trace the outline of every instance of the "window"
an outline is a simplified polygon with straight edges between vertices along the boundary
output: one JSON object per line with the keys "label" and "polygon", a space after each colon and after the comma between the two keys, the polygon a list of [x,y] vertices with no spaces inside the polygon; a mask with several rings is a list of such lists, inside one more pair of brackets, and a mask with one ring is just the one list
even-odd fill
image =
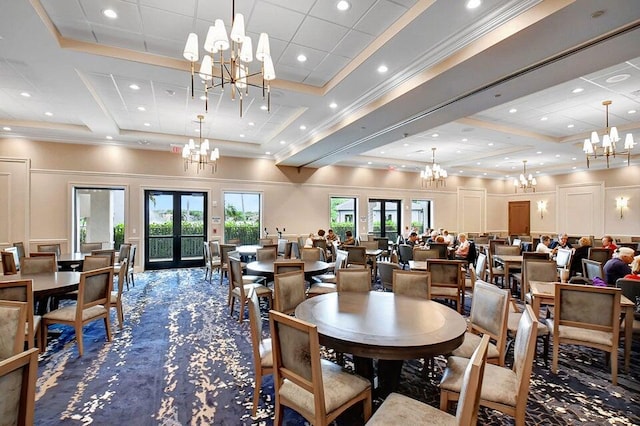
{"label": "window", "polygon": [[413,200],[411,207],[411,228],[416,227],[418,234],[424,233],[425,230],[433,228],[431,217],[431,200]]}
{"label": "window", "polygon": [[261,194],[254,193],[225,192],[224,195],[224,236],[227,243],[231,242],[238,244],[257,244],[260,238],[261,220]]}
{"label": "window", "polygon": [[330,197],[330,222],[331,228],[339,237],[341,241],[345,240],[346,231],[351,231],[353,236],[356,236],[356,225],[355,221],[356,213],[356,207],[357,203],[356,198],[334,197]]}
{"label": "window", "polygon": [[80,243],[91,242],[103,244],[103,248],[112,248],[119,250],[120,246],[124,241],[125,231],[124,188],[106,188],[74,187],[74,213],[73,248],[74,252],[80,252]]}
{"label": "window", "polygon": [[401,224],[401,200],[379,199],[369,199],[368,216],[368,232],[370,236],[377,237],[387,237],[391,241],[395,241],[397,237]]}

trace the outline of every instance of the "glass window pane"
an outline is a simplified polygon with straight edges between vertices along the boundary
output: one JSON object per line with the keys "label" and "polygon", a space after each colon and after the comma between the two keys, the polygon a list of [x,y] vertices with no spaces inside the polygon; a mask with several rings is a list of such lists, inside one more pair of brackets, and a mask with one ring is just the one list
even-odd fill
{"label": "glass window pane", "polygon": [[356,198],[330,197],[330,220],[331,228],[341,241],[346,240],[346,231],[351,231],[354,237],[356,234]]}
{"label": "glass window pane", "polygon": [[224,195],[225,217],[225,240],[227,243],[244,244],[255,244],[259,243],[261,224],[261,205],[259,193],[247,193],[225,192]]}
{"label": "glass window pane", "polygon": [[73,251],[80,252],[80,243],[102,243],[104,248],[112,248],[119,250],[120,246],[124,241],[125,228],[124,217],[124,189],[104,188],[84,188],[74,187],[75,196],[74,243]]}

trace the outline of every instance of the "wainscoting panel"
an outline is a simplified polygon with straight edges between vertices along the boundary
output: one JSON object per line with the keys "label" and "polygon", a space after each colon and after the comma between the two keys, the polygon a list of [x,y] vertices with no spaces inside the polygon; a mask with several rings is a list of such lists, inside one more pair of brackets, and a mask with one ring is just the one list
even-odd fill
{"label": "wainscoting panel", "polygon": [[558,186],[557,193],[557,214],[558,232],[565,232],[571,235],[602,235],[604,232],[604,207],[603,203],[604,197],[604,182],[597,183],[586,183],[579,185]]}

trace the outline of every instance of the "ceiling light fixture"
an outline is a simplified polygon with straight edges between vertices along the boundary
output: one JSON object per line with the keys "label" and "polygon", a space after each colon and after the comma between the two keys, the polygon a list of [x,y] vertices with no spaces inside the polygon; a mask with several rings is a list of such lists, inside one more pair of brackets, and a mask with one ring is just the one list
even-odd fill
{"label": "ceiling light fixture", "polygon": [[336,8],[341,11],[345,11],[349,9],[350,8],[350,4],[348,1],[342,0],[337,2]]}
{"label": "ceiling light fixture", "polygon": [[211,173],[217,173],[217,162],[220,157],[218,148],[211,150],[208,139],[202,140],[202,122],[205,116],[201,115],[198,115],[199,129],[199,140],[197,146],[194,139],[189,139],[189,143],[184,145],[182,152],[182,157],[184,161],[184,169],[187,170],[191,164],[196,165],[197,172],[207,167],[205,166],[211,166]]}
{"label": "ceiling light fixture", "polygon": [[[590,165],[590,158],[598,158],[598,155],[605,157],[607,166],[609,169],[609,156],[616,156],[616,142],[621,141],[616,127],[609,127],[609,105],[613,104],[609,99],[601,103],[605,106],[606,122],[605,133],[602,137],[601,153],[598,153],[598,147],[595,145],[601,141],[597,131],[592,131],[590,139],[584,139],[583,150],[585,152],[587,163],[588,169]],[[627,166],[630,162],[631,150],[635,144],[632,133],[627,133],[625,138],[624,147],[625,151],[621,152],[617,152],[620,155],[627,155]]]}
{"label": "ceiling light fixture", "polygon": [[[237,94],[239,98],[240,118],[243,114],[243,97],[248,94],[249,86],[262,88],[263,99],[267,98],[267,110],[270,111],[270,82],[276,78],[273,64],[270,52],[269,37],[267,33],[260,33],[255,58],[262,63],[260,71],[249,73],[249,63],[253,62],[252,42],[250,37],[245,35],[244,15],[235,13],[235,0],[232,0],[232,18],[231,32],[229,37],[222,19],[216,19],[214,26],[210,26],[204,43],[205,55],[200,66],[199,75],[204,81],[205,95],[205,111],[208,111],[208,91],[220,87],[224,90],[225,84],[231,85],[231,99],[235,100]],[[198,36],[192,32],[188,37],[183,53],[184,58],[191,62],[191,94],[194,98],[194,86],[195,64],[199,59]],[[250,78],[258,75],[261,76],[262,81],[261,85],[251,83]],[[229,58],[225,59],[223,51],[231,49]],[[219,53],[219,60],[214,59],[215,53]]]}
{"label": "ceiling light fixture", "polygon": [[426,165],[424,170],[420,171],[421,185],[424,188],[428,186],[435,186],[436,188],[440,186],[446,186],[446,179],[448,176],[447,171],[443,169],[440,165],[435,162],[435,153],[436,149],[434,146],[432,149],[432,161],[431,165]]}
{"label": "ceiling light fixture", "polygon": [[514,179],[514,189],[517,194],[518,188],[522,189],[525,194],[531,188],[535,193],[537,183],[536,178],[531,175],[533,174],[527,174],[526,163],[527,165],[527,160],[523,160],[523,173],[519,175],[519,179]]}

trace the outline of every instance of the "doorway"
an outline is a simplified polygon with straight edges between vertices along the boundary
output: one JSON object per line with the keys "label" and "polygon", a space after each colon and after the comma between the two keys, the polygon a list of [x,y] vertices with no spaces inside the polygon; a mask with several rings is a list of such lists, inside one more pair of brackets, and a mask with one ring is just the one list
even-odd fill
{"label": "doorway", "polygon": [[515,201],[509,202],[508,209],[508,229],[509,235],[530,235],[530,201]]}
{"label": "doorway", "polygon": [[400,220],[401,216],[401,200],[377,199],[370,199],[368,211],[369,216],[368,225],[368,233],[374,237],[386,237],[391,241],[395,241],[398,235],[398,231],[401,226]]}
{"label": "doorway", "polygon": [[206,239],[207,207],[207,194],[202,192],[159,191],[148,190],[145,193],[145,269],[158,269],[196,267],[204,265],[203,244]]}

